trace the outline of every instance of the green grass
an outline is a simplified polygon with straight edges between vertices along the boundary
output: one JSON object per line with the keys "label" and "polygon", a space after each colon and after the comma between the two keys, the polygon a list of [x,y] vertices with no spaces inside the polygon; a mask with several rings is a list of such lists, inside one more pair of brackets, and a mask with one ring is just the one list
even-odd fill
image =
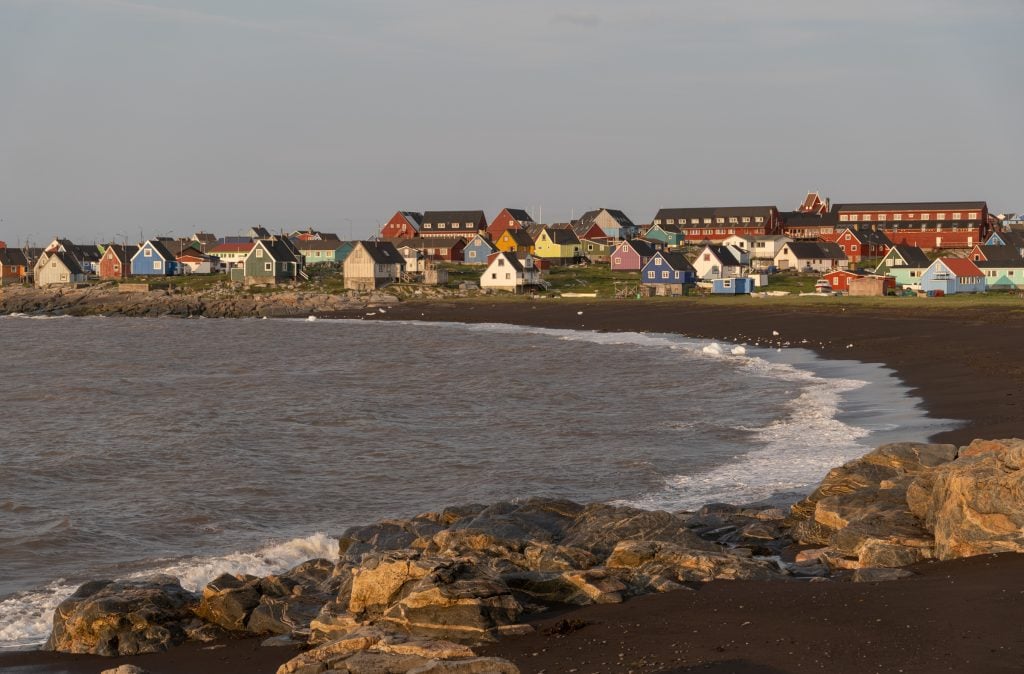
{"label": "green grass", "polygon": [[816,282],[822,276],[816,275],[807,275],[787,273],[781,273],[779,274],[769,275],[768,283],[767,287],[760,289],[770,291],[784,291],[796,294],[803,292],[813,292]]}

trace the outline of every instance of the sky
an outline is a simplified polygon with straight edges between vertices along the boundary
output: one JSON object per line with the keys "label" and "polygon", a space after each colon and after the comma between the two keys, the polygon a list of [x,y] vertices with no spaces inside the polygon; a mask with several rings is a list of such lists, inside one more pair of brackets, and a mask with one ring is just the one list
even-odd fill
{"label": "sky", "polygon": [[838,201],[986,200],[994,213],[1024,209],[1024,0],[702,0],[179,0],[0,0],[0,240],[43,243],[58,235],[87,243],[194,233],[197,229],[232,236],[258,224],[275,231],[313,227],[349,238],[370,236],[397,210],[484,210],[491,219],[504,207],[526,208],[538,221],[561,222],[592,208],[621,208],[637,223],[649,222],[660,207],[765,205],[792,211],[809,190]]}

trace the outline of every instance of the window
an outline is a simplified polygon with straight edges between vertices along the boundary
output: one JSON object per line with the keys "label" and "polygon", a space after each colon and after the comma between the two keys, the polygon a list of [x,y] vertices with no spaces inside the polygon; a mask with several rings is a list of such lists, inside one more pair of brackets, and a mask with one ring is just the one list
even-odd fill
{"label": "window", "polygon": [[962,214],[958,212],[954,212],[953,214],[952,212],[952,219],[955,220],[960,220]]}
{"label": "window", "polygon": [[476,251],[470,251],[469,253],[469,257],[471,258],[475,258],[476,256]]}
{"label": "window", "polygon": [[851,252],[854,252],[858,250],[858,246],[856,245],[851,245]]}
{"label": "window", "polygon": [[647,276],[649,279],[653,279],[656,277],[656,273],[653,271],[648,271]]}
{"label": "window", "polygon": [[511,279],[511,274],[506,272],[505,277],[506,280]]}
{"label": "window", "polygon": [[750,223],[750,218],[748,217],[743,217],[742,220],[743,223]]}
{"label": "window", "polygon": [[848,241],[852,238],[850,234],[848,232],[845,236],[845,240]]}
{"label": "window", "polygon": [[288,269],[288,263],[286,262],[280,262],[281,268],[282,271],[287,271]]}
{"label": "window", "polygon": [[152,257],[152,250],[148,248],[147,248],[143,250],[144,257]]}
{"label": "window", "polygon": [[703,224],[711,224],[711,218],[704,218],[703,220]]}
{"label": "window", "polygon": [[262,258],[264,253],[263,249],[262,249],[257,248],[255,252],[255,256],[258,258]]}
{"label": "window", "polygon": [[716,224],[723,224],[725,223],[725,219],[722,217],[717,217],[715,220]]}
{"label": "window", "polygon": [[862,216],[862,220],[868,222],[866,221],[871,221],[871,215],[869,214],[865,214]]}
{"label": "window", "polygon": [[901,221],[902,219],[902,214],[894,214],[893,216],[893,220],[896,221]]}
{"label": "window", "polygon": [[63,273],[61,274],[60,275],[60,280],[62,281],[66,281],[69,279],[68,278],[67,274]]}
{"label": "window", "polygon": [[730,217],[727,221],[731,224],[738,224],[738,222],[739,222],[737,217]]}
{"label": "window", "polygon": [[272,263],[267,261],[264,265],[264,271],[268,272],[272,271]]}
{"label": "window", "polygon": [[704,261],[709,261],[711,260],[711,256],[710,253],[705,253],[703,257]]}
{"label": "window", "polygon": [[969,219],[974,220],[978,219],[979,216],[977,212],[970,212],[968,215]]}
{"label": "window", "polygon": [[848,221],[848,215],[844,214],[841,214],[840,217],[840,221],[842,221],[844,222]]}
{"label": "window", "polygon": [[926,220],[929,219],[929,214],[927,213],[921,213],[920,215],[920,219],[922,220]]}
{"label": "window", "polygon": [[614,263],[617,265],[621,264],[621,258],[619,257],[615,257],[614,259]]}
{"label": "window", "polygon": [[430,223],[423,223],[423,225],[422,225],[424,229],[430,229],[432,228],[432,224]]}
{"label": "window", "polygon": [[726,288],[731,288],[731,279],[727,279],[723,281],[723,287]]}
{"label": "window", "polygon": [[670,276],[670,272],[668,271],[662,271],[661,276],[662,279],[668,279]]}
{"label": "window", "polygon": [[[666,224],[671,225],[675,224],[675,220],[673,219],[667,219],[666,222]],[[661,223],[656,221],[655,225],[656,224],[660,224]]]}
{"label": "window", "polygon": [[655,265],[659,266],[662,264],[662,260],[660,257],[655,259]]}
{"label": "window", "polygon": [[446,223],[438,223],[438,226],[437,224],[438,229],[445,229],[446,227]]}
{"label": "window", "polygon": [[503,267],[505,264],[505,259],[503,258],[499,258],[498,261],[498,266],[499,266]]}
{"label": "window", "polygon": [[497,278],[497,274],[496,273],[492,273],[491,275],[491,279],[494,280],[498,279]]}
{"label": "window", "polygon": [[[661,224],[661,220],[659,219],[655,219],[653,223],[655,225],[659,225]],[[670,220],[669,222],[671,222]]]}
{"label": "window", "polygon": [[943,213],[936,213],[935,216],[935,220],[940,220],[940,221],[945,219],[945,214]]}
{"label": "window", "polygon": [[755,217],[755,223],[763,223],[764,219],[762,216],[759,216]]}
{"label": "window", "polygon": [[[472,228],[473,224],[472,222],[466,222],[465,224],[466,228]],[[453,227],[457,227],[457,223],[453,223]]]}
{"label": "window", "polygon": [[690,220],[691,224],[700,224],[700,220],[698,218],[694,218]]}
{"label": "window", "polygon": [[162,261],[158,260],[157,260],[153,262],[153,269],[156,270],[162,270]]}

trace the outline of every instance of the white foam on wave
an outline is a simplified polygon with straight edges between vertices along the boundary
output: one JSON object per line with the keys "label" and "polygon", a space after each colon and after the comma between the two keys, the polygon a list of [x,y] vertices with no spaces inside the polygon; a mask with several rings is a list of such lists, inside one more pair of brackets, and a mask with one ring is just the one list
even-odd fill
{"label": "white foam on wave", "polygon": [[[321,532],[307,537],[298,538],[250,552],[237,552],[217,557],[195,558],[154,563],[153,567],[130,574],[126,578],[142,578],[156,574],[168,574],[178,577],[183,587],[196,592],[222,573],[238,573],[262,576],[283,572],[309,559],[320,558],[334,559],[338,552],[337,540]],[[0,602],[0,649],[24,649],[38,646],[46,640],[52,627],[53,613],[57,606],[77,589],[78,585],[69,583],[64,579],[57,579],[44,588],[34,591],[21,593]]]}

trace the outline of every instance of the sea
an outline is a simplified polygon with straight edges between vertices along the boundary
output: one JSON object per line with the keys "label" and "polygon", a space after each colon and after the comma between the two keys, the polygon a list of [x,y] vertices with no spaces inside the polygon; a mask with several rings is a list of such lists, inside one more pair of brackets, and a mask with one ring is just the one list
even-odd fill
{"label": "sea", "polygon": [[714,502],[788,504],[809,492],[828,470],[885,442],[924,439],[957,423],[930,418],[893,372],[878,365],[821,359],[799,344],[779,349],[693,339],[673,334],[561,330],[505,325],[390,321],[378,312],[359,320],[277,320],[0,316],[3,374],[0,393],[0,649],[37,648],[48,636],[55,606],[85,580],[171,573],[194,591],[222,572],[275,574],[310,558],[336,556],[336,536],[348,527],[463,504],[548,496],[679,511]]}

